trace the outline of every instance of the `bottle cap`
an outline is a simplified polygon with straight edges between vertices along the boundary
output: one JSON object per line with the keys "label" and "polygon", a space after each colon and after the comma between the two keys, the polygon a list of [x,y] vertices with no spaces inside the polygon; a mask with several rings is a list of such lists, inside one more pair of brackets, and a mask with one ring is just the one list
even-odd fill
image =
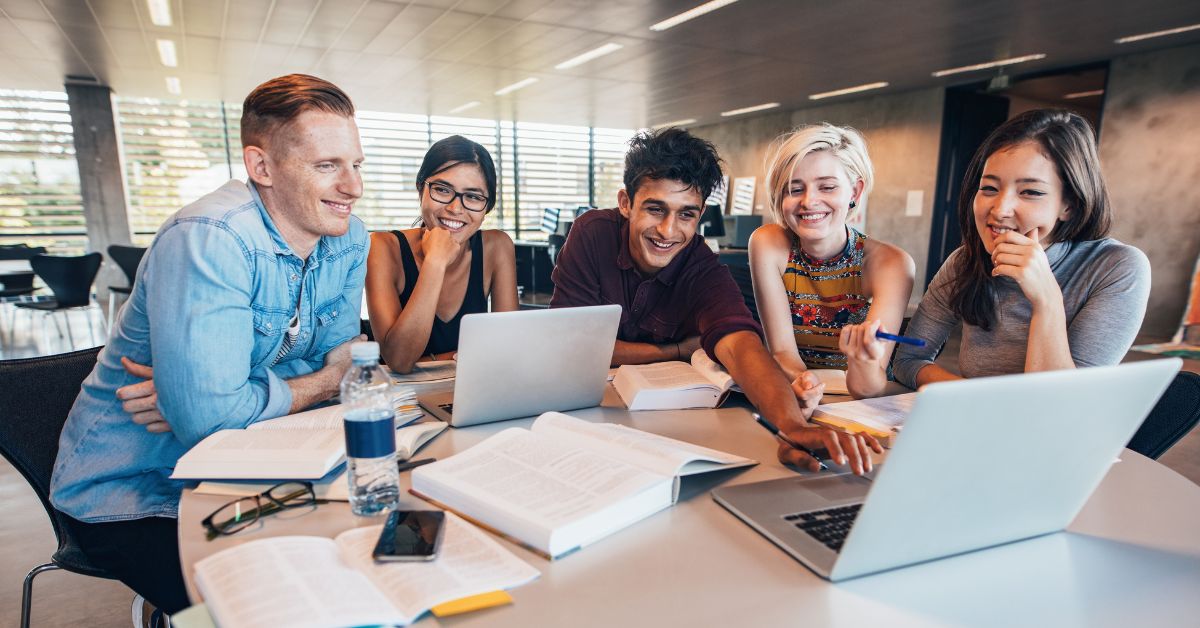
{"label": "bottle cap", "polygon": [[377,342],[369,341],[364,342],[358,342],[351,345],[351,359],[356,362],[367,361],[378,361],[380,354],[379,346]]}

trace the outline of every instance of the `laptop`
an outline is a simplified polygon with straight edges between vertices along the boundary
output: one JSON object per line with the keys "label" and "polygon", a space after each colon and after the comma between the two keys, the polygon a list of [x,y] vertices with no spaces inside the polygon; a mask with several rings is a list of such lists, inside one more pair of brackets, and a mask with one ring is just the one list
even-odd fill
{"label": "laptop", "polygon": [[619,304],[464,315],[461,322],[454,391],[418,396],[418,402],[429,414],[456,427],[461,427],[535,415],[548,411],[563,411],[600,405],[607,382],[607,374],[613,353],[621,310]]}
{"label": "laptop", "polygon": [[822,577],[837,581],[1060,531],[1072,521],[1183,364],[1178,358],[1111,366],[984,378],[931,384],[917,394],[915,405],[884,464],[875,469],[872,479],[845,473],[827,473],[718,488],[712,494],[717,502]]}

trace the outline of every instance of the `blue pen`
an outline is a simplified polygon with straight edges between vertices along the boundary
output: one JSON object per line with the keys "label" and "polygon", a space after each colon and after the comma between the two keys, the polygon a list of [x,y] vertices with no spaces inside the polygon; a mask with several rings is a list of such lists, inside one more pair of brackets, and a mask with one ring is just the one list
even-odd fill
{"label": "blue pen", "polygon": [[820,470],[827,470],[828,466],[810,449],[794,441],[783,433],[780,429],[756,412],[751,414],[757,422],[783,442],[791,447],[804,453],[818,461]]}
{"label": "blue pen", "polygon": [[906,344],[918,347],[925,347],[927,343],[922,339],[896,335],[881,331],[877,331],[875,334],[876,338],[893,341],[899,343]]}

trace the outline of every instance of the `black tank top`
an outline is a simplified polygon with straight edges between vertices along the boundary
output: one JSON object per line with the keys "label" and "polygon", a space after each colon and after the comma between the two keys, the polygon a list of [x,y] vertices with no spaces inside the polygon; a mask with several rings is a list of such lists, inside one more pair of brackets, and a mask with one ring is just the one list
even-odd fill
{"label": "black tank top", "polygon": [[[487,312],[487,301],[483,286],[483,265],[482,232],[478,231],[469,239],[472,255],[467,287],[460,309],[451,320],[444,322],[435,314],[428,342],[422,355],[437,354],[456,351],[458,346],[461,319],[466,314]],[[399,231],[392,231],[398,240],[405,279],[405,286],[399,297],[402,307],[406,307],[417,282],[419,271],[413,254],[406,237]]]}

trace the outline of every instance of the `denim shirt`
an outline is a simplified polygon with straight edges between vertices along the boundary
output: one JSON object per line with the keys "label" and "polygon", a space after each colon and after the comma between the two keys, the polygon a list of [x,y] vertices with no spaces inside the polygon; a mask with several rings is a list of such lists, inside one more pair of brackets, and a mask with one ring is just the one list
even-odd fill
{"label": "denim shirt", "polygon": [[[81,521],[102,522],[157,516],[176,517],[181,489],[189,484],[168,479],[179,457],[205,437],[221,429],[243,428],[257,421],[286,415],[293,401],[285,380],[320,370],[326,353],[359,333],[359,316],[369,243],[366,228],[353,216],[345,236],[321,238],[306,262],[290,249],[268,214],[253,184],[234,180],[179,211],[162,225],[139,267],[132,293],[120,312],[94,370],[85,381],[63,428],[51,485],[51,502],[61,511]],[[121,356],[153,367],[159,409],[173,431],[154,435],[133,422],[114,395],[118,388],[141,381],[121,367]],[[300,332],[290,353],[275,363],[298,302]]]}

